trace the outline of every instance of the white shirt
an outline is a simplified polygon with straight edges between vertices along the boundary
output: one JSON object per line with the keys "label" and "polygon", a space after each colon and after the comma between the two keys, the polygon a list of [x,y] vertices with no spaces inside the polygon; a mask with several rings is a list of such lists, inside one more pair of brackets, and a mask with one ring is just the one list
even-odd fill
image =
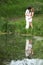
{"label": "white shirt", "polygon": [[29,12],[28,8],[25,13],[25,17],[28,18],[32,18],[31,13],[32,12]]}

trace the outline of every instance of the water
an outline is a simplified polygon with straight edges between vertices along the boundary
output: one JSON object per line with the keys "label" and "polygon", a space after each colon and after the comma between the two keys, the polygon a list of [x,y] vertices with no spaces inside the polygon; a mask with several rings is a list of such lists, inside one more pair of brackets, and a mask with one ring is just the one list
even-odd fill
{"label": "water", "polygon": [[43,65],[43,60],[41,59],[24,59],[23,60],[19,60],[15,61],[13,60],[8,64],[11,65]]}
{"label": "water", "polygon": [[[34,58],[33,60],[39,58],[39,59],[43,59],[43,38],[42,37],[39,39],[39,37],[36,37],[36,36],[35,37],[34,36],[32,37],[32,36],[20,36],[20,35],[16,35],[16,34],[5,34],[5,35],[0,35],[0,61],[1,61],[0,65],[4,65],[7,64],[6,62],[9,62],[10,61],[12,62],[11,60],[13,59],[13,61],[17,63],[19,61],[19,62],[23,62],[24,63],[24,60],[27,61],[26,59],[23,58],[26,58],[25,50],[26,51],[25,48],[26,48],[26,43],[29,43],[25,41],[28,39],[28,41],[33,41],[31,43],[32,45],[33,54],[31,55],[31,58]],[[14,60],[17,60],[17,61],[14,61]],[[21,63],[21,65],[23,64]],[[29,60],[28,61],[30,62]],[[3,62],[5,62],[3,63]],[[38,39],[38,40],[37,40]],[[40,39],[41,39],[41,40]],[[23,59],[23,60],[22,60]],[[31,60],[32,60],[32,59]]]}

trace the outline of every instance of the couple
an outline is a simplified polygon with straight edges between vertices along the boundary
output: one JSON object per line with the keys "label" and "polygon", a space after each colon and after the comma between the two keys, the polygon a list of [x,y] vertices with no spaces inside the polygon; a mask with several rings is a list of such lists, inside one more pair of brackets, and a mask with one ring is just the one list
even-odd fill
{"label": "couple", "polygon": [[29,27],[33,28],[32,22],[32,18],[34,15],[34,8],[30,7],[29,6],[26,10],[25,14],[26,26],[25,28],[28,29]]}
{"label": "couple", "polygon": [[25,56],[28,58],[32,58],[33,53],[32,44],[32,40],[30,40],[26,39],[26,43],[25,50]]}

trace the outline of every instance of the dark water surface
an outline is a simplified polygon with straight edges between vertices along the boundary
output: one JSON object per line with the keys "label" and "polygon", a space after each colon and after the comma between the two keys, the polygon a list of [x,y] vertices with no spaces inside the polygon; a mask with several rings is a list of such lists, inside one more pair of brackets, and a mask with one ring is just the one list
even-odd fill
{"label": "dark water surface", "polygon": [[[29,36],[25,37],[27,36],[22,36],[18,34],[19,35],[15,34],[6,34],[4,35],[0,35],[0,65],[5,65],[6,62],[10,62],[12,60],[17,60],[21,59],[19,60],[26,58],[25,54],[25,50],[26,40],[29,39],[27,40],[32,40],[32,48],[34,53],[32,57],[32,58],[36,59],[34,58],[38,59],[36,58],[43,59],[43,39],[39,40],[39,38],[37,37],[31,36]],[[38,38],[38,41],[37,39]],[[3,62],[4,62],[4,63],[3,64]]]}

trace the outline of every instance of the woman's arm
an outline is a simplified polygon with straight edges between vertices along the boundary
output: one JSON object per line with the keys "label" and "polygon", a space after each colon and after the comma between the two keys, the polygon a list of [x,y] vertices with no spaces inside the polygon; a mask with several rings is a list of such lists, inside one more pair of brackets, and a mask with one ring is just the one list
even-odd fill
{"label": "woman's arm", "polygon": [[32,18],[34,16],[34,12],[32,12]]}
{"label": "woman's arm", "polygon": [[32,8],[31,11],[31,15],[33,18],[34,14],[34,8]]}

